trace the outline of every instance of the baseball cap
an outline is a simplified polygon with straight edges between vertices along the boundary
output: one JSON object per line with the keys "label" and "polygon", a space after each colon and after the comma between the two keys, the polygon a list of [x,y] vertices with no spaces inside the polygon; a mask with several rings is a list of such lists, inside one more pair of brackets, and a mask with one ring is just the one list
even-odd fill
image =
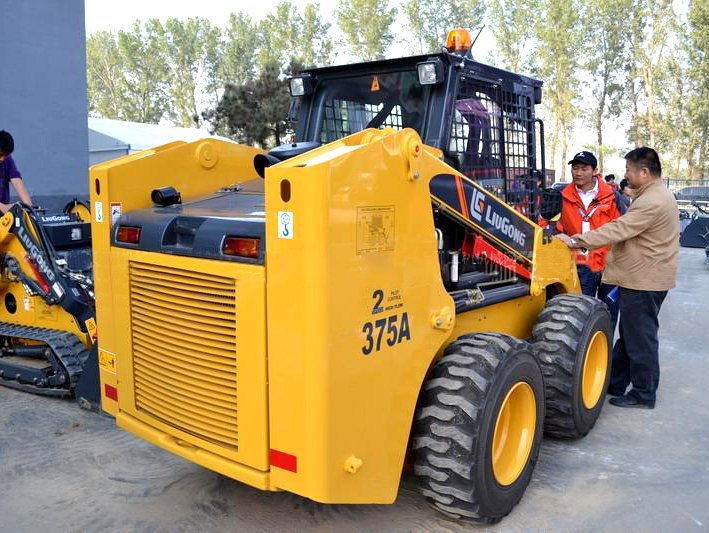
{"label": "baseball cap", "polygon": [[598,167],[598,162],[594,154],[588,151],[581,151],[576,153],[572,159],[567,164],[572,164],[576,162],[584,164],[590,165],[594,168]]}

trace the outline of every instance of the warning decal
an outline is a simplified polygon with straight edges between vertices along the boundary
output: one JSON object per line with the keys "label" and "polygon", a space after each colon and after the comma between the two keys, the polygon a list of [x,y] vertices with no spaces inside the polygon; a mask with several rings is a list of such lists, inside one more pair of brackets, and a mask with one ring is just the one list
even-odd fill
{"label": "warning decal", "polygon": [[373,76],[371,85],[370,92],[375,92],[380,90],[380,84],[379,86],[378,76]]}
{"label": "warning decal", "polygon": [[98,352],[99,366],[103,369],[107,371],[116,374],[116,368],[115,355],[112,353],[105,350],[99,348]]}
{"label": "warning decal", "polygon": [[115,224],[122,215],[122,203],[115,203],[111,202],[110,205],[111,221],[111,225],[115,225]]}
{"label": "warning decal", "polygon": [[356,243],[358,255],[368,253],[394,250],[395,236],[395,206],[372,206],[370,207],[359,207],[357,210],[357,234]]}

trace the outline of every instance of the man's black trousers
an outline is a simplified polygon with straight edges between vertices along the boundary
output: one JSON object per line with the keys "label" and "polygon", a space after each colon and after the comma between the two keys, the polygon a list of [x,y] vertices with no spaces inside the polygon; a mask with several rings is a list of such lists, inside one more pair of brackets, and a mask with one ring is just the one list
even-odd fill
{"label": "man's black trousers", "polygon": [[609,391],[619,395],[624,393],[628,385],[632,384],[632,388],[627,394],[642,402],[654,405],[660,376],[658,348],[658,331],[659,327],[658,316],[662,304],[668,291],[642,291],[619,287],[618,300],[620,316],[619,338],[616,342],[613,350],[612,369]]}
{"label": "man's black trousers", "polygon": [[589,296],[596,297],[605,303],[609,310],[611,317],[611,329],[614,335],[616,327],[618,315],[618,310],[617,297],[613,300],[610,295],[615,286],[602,283],[602,277],[603,271],[595,272],[585,265],[577,265],[578,274],[581,285],[582,293]]}

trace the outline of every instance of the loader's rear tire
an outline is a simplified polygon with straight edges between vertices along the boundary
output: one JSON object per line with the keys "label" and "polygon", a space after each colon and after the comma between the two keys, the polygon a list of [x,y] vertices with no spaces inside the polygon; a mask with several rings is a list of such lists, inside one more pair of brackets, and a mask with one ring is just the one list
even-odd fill
{"label": "loader's rear tire", "polygon": [[490,333],[466,335],[449,345],[425,385],[417,408],[413,439],[414,473],[418,477],[420,489],[436,509],[451,517],[482,523],[495,523],[508,514],[521,498],[530,480],[540,447],[544,412],[544,386],[541,371],[529,344],[510,336]]}
{"label": "loader's rear tire", "polygon": [[546,395],[546,413],[544,430],[547,435],[559,438],[578,438],[586,435],[593,427],[601,412],[610,377],[611,363],[611,340],[613,335],[609,312],[605,304],[597,299],[588,296],[564,294],[550,299],[533,329],[532,344],[544,375]]}

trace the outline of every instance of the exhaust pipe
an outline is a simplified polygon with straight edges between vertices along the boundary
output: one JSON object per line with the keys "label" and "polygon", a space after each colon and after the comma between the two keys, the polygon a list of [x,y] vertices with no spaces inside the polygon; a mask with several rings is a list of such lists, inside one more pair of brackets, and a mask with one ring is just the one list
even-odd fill
{"label": "exhaust pipe", "polygon": [[271,166],[280,162],[281,160],[271,155],[267,154],[257,154],[254,158],[254,167],[257,173],[261,178],[265,178],[265,169]]}

